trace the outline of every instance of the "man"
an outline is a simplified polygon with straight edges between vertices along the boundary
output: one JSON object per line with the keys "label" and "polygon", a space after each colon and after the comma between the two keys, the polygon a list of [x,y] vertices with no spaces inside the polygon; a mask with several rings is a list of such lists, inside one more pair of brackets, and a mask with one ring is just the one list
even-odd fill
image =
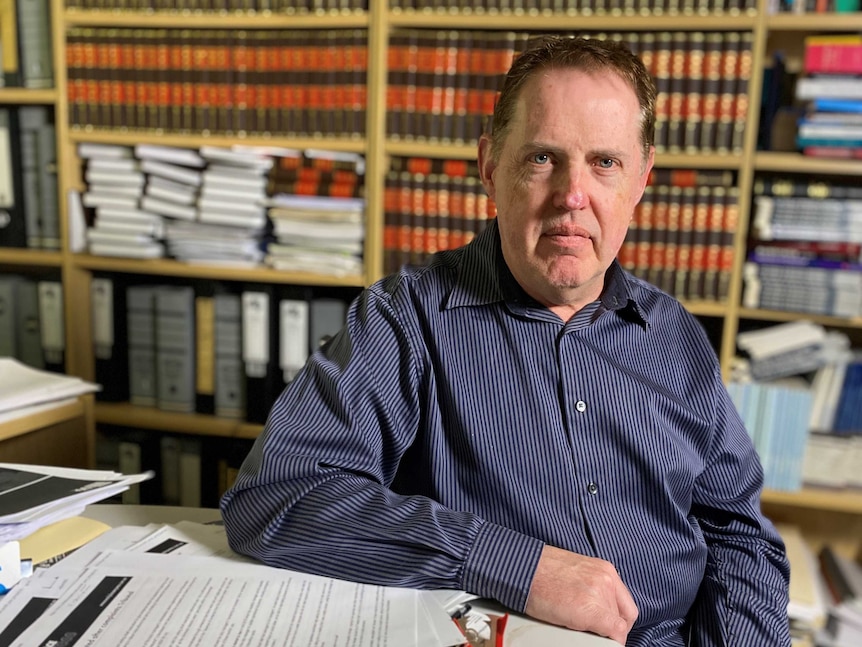
{"label": "man", "polygon": [[467,590],[550,622],[607,636],[622,644],[638,646],[725,645],[744,647],[790,645],[786,615],[788,566],[780,539],[758,508],[763,474],[748,436],[722,384],[716,358],[699,324],[671,297],[625,273],[614,260],[652,168],[655,89],[643,65],[622,46],[591,40],[556,38],[517,57],[495,108],[493,130],[479,141],[479,166],[483,184],[498,206],[497,219],[467,247],[437,255],[427,267],[407,269],[368,288],[351,307],[345,329],[311,361],[276,403],[222,510],[232,547],[272,565],[377,584]]}

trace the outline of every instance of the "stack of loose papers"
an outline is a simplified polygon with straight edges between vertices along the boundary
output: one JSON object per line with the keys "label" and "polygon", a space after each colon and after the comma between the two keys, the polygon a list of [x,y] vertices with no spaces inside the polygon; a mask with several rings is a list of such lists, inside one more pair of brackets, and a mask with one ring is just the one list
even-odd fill
{"label": "stack of loose papers", "polygon": [[87,504],[98,502],[127,490],[131,484],[138,483],[153,477],[153,471],[129,476],[110,471],[91,470],[8,463],[0,463],[0,543],[23,539],[40,528],[57,521],[82,514]]}
{"label": "stack of loose papers", "polygon": [[444,647],[463,643],[464,639],[431,592],[360,584],[263,566],[231,552],[222,527],[183,522],[169,526],[121,526],[108,531],[47,569],[38,569],[9,592],[0,608],[0,637],[5,645],[20,647],[54,644],[85,644],[94,647],[130,647],[211,645],[284,646],[333,645]]}
{"label": "stack of loose papers", "polygon": [[29,413],[34,406],[57,401],[67,400],[83,394],[100,390],[99,386],[76,377],[35,369],[26,365],[15,359],[7,357],[0,357],[0,420],[4,419],[4,414],[21,411],[21,415]]}

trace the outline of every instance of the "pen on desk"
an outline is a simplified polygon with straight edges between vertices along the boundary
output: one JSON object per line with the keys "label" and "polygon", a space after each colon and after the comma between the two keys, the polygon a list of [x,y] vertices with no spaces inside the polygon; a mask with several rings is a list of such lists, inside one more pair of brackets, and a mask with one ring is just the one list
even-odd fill
{"label": "pen on desk", "polygon": [[463,617],[472,609],[471,605],[468,603],[459,606],[450,613],[450,617],[455,620],[461,619]]}

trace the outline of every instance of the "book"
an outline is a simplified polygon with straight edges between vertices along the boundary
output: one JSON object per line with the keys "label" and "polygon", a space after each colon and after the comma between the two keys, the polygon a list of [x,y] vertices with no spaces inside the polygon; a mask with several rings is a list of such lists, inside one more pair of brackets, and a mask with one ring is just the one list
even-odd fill
{"label": "book", "polygon": [[275,349],[278,332],[275,311],[275,292],[272,286],[265,285],[247,286],[241,294],[242,316],[242,355],[245,377],[246,411],[246,420],[250,422],[265,422],[277,395],[276,384],[280,383],[278,372],[278,363]]}
{"label": "book", "polygon": [[20,56],[20,80],[24,87],[37,89],[53,87],[54,83],[51,26],[51,6],[49,0],[15,0],[18,26],[18,37]]}
{"label": "book", "polygon": [[158,399],[157,386],[155,302],[157,289],[154,285],[131,285],[126,287],[128,374],[130,403],[134,405],[155,407]]}
{"label": "book", "polygon": [[246,411],[245,394],[245,376],[242,352],[242,308],[240,295],[224,291],[217,291],[214,297],[214,352],[215,356],[214,377],[214,406],[215,414],[220,417],[243,419]]}
{"label": "book", "polygon": [[17,109],[0,106],[0,247],[27,247],[33,239],[28,239],[27,222],[25,216],[23,174],[21,165],[20,132]]}
{"label": "book", "polygon": [[195,411],[195,331],[195,298],[194,289],[189,286],[160,286],[155,289],[155,349],[156,371],[156,406],[163,410],[189,413]]}
{"label": "book", "polygon": [[862,37],[855,35],[828,35],[806,36],[804,40],[803,70],[807,74],[848,74],[853,75],[862,73]]}

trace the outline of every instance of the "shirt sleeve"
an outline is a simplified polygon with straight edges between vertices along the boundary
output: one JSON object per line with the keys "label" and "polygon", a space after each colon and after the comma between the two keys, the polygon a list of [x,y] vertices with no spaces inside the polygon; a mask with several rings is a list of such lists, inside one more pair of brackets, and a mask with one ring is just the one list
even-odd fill
{"label": "shirt sleeve", "polygon": [[222,499],[221,508],[231,548],[274,566],[374,584],[428,588],[463,589],[522,611],[543,545],[541,541],[486,521],[469,512],[448,509],[427,496],[399,493],[391,489],[398,469],[410,463],[408,453],[423,424],[419,391],[426,371],[414,323],[397,314],[386,299],[367,290],[349,309],[346,328],[323,349],[316,351],[304,369],[277,400],[232,489]]}
{"label": "shirt sleeve", "polygon": [[716,380],[717,403],[716,435],[707,468],[698,480],[694,496],[692,512],[697,519],[709,550],[704,578],[691,613],[691,645],[697,647],[736,645],[774,645],[784,647],[790,645],[788,606],[789,566],[783,542],[772,524],[760,513],[760,497],[763,480],[762,468],[749,437],[718,374]]}

